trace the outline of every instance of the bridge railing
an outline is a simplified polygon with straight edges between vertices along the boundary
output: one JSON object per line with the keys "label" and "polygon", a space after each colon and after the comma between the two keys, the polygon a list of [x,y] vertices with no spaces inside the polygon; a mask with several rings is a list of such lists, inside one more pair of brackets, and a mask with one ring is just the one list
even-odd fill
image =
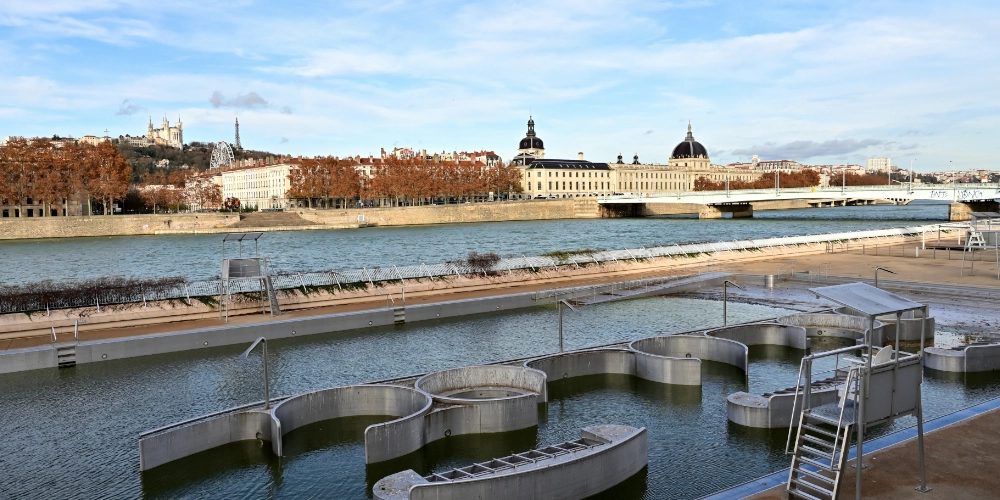
{"label": "bridge railing", "polygon": [[[931,225],[898,228],[770,238],[676,244],[628,249],[562,254],[558,256],[507,256],[489,268],[475,267],[462,260],[444,263],[303,272],[280,271],[270,275],[275,289],[290,292],[299,288],[304,293],[312,293],[322,289],[335,293],[347,290],[355,290],[374,288],[402,286],[405,280],[437,279],[484,274],[506,274],[526,270],[537,272],[559,269],[566,266],[580,267],[589,265],[619,262],[637,262],[660,258],[674,259],[709,256],[708,267],[721,261],[711,259],[721,254],[776,248],[785,248],[848,241],[918,235],[928,232],[937,232],[943,225]],[[187,300],[191,298],[217,296],[224,293],[223,282],[216,280],[188,281],[138,297],[124,295],[100,299],[100,305],[142,303],[146,300]],[[40,301],[36,304],[20,301],[16,303],[0,300],[0,313],[44,311],[49,304]],[[261,291],[259,280],[238,280],[229,282],[230,292],[253,294]],[[59,308],[95,307],[95,301],[90,297],[81,296],[78,300],[72,300],[58,304]]]}
{"label": "bridge railing", "polygon": [[692,191],[649,191],[650,196],[644,196],[640,194],[628,194],[599,196],[597,200],[628,200],[655,197],[674,197],[678,198],[697,197],[722,193],[727,193],[731,195],[749,195],[778,193],[828,193],[874,191],[944,191],[973,189],[978,190],[993,190],[1000,193],[1000,184],[996,183],[923,184],[911,184],[905,182],[900,184],[864,186],[843,186],[832,184],[828,186],[818,187],[774,188]]}

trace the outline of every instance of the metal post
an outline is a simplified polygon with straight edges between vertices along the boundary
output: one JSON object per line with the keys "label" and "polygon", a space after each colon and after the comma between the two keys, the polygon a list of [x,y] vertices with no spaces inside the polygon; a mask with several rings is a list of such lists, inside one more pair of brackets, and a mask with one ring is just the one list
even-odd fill
{"label": "metal post", "polygon": [[[918,386],[917,401],[917,430],[918,450],[920,474],[920,484],[915,490],[925,493],[931,490],[926,484],[924,452],[924,440],[922,410],[922,379]],[[927,317],[929,316],[929,309],[926,305],[922,308],[921,329],[920,362],[921,366],[921,373],[923,373],[924,361],[924,343]]]}
{"label": "metal post", "polygon": [[[561,300],[556,304],[556,308],[559,309],[559,352],[562,352],[562,302]],[[52,337],[54,340],[56,335],[53,330]],[[55,340],[52,341],[55,342]]]}
{"label": "metal post", "polygon": [[878,266],[875,270],[875,288],[878,288],[878,271],[880,270],[888,272],[892,274],[896,274],[895,272],[885,268]]}
{"label": "metal post", "polygon": [[268,357],[266,340],[264,337],[260,337],[255,341],[237,358],[243,360],[247,359],[248,355],[258,344],[262,344],[263,353],[262,353],[264,377],[264,394],[265,410],[269,410],[270,408],[268,368],[268,363],[267,359]]}
{"label": "metal post", "polygon": [[560,300],[557,302],[558,314],[558,323],[559,345],[559,353],[563,352],[563,313],[562,306],[564,305],[576,313],[576,309],[571,306],[566,300]]}
{"label": "metal post", "polygon": [[727,312],[728,293],[727,286],[731,285],[743,291],[743,287],[737,285],[731,281],[725,279],[724,283],[723,318],[723,326],[727,326],[727,321],[728,317]]}

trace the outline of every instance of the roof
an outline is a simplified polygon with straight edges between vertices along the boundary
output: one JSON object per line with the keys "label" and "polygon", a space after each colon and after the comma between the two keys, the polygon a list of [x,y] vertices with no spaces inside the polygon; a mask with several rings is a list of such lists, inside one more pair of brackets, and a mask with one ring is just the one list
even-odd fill
{"label": "roof", "polygon": [[529,168],[533,169],[537,168],[554,169],[577,169],[600,170],[612,170],[607,163],[594,163],[589,161],[583,160],[544,159],[535,159],[531,164]]}
{"label": "roof", "polygon": [[867,315],[872,316],[901,312],[923,308],[924,305],[909,300],[903,297],[869,285],[858,282],[846,284],[815,288],[809,288],[810,291],[822,297]]}

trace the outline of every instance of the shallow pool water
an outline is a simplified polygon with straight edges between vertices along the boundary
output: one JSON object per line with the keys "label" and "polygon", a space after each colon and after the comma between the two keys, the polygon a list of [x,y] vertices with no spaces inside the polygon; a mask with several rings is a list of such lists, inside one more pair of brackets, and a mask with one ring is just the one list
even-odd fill
{"label": "shallow pool water", "polygon": [[[285,438],[286,458],[272,457],[267,443],[248,441],[213,450],[142,473],[138,469],[137,439],[140,432],[262,398],[259,357],[239,362],[242,345],[82,365],[65,370],[40,370],[0,376],[0,423],[7,431],[0,466],[10,480],[0,481],[0,498],[136,498],[366,498],[377,479],[410,467],[423,475],[579,437],[581,427],[603,423],[621,423],[649,428],[649,469],[604,495],[608,498],[694,498],[788,466],[783,452],[787,430],[759,431],[732,425],[726,418],[726,395],[739,391],[761,393],[793,385],[802,351],[770,347],[752,349],[749,375],[727,365],[704,362],[704,386],[697,388],[670,386],[623,376],[590,376],[552,382],[549,404],[539,406],[539,427],[511,433],[452,437],[395,460],[366,467],[362,440],[363,428],[387,417],[360,417],[321,422],[290,432]],[[287,394],[492,361],[545,354],[557,351],[556,312],[551,306],[495,314],[280,340],[269,343],[273,394]],[[568,349],[717,326],[721,323],[721,304],[715,301],[659,297],[581,307],[565,316],[565,341]],[[924,387],[926,415],[930,418],[1000,395],[1000,375],[947,375],[928,371]],[[789,311],[750,304],[729,303],[730,322],[776,317]],[[906,418],[872,430],[873,437],[914,423]]]}

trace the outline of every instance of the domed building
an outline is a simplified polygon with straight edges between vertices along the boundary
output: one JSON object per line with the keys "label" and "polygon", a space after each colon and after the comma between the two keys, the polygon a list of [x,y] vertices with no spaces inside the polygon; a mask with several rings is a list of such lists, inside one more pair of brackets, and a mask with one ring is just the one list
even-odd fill
{"label": "domed building", "polygon": [[668,163],[671,167],[683,168],[706,169],[710,168],[710,159],[707,151],[705,147],[694,139],[690,122],[689,122],[686,136],[683,142],[679,143],[673,150]]}
{"label": "domed building", "polygon": [[525,137],[520,142],[517,156],[514,157],[513,161],[515,165],[524,166],[529,165],[536,159],[544,159],[544,146],[543,142],[536,134],[534,128],[534,123],[533,118],[529,115],[528,129]]}

